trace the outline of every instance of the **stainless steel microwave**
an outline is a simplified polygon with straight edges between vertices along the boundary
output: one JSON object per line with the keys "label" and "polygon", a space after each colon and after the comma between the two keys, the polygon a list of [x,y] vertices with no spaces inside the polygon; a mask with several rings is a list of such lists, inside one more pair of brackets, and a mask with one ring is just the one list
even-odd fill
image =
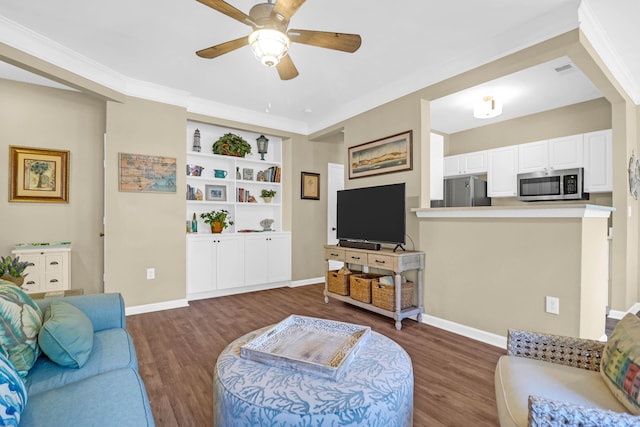
{"label": "stainless steel microwave", "polygon": [[583,181],[584,183],[584,173],[583,168],[574,168],[576,169],[553,170],[517,174],[517,196],[520,201],[541,201],[564,200],[585,200],[589,198],[589,194],[584,192]]}

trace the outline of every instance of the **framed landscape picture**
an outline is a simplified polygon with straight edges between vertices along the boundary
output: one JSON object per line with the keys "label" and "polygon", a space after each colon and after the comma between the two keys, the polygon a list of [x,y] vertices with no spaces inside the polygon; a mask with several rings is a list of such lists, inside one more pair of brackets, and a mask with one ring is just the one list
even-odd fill
{"label": "framed landscape picture", "polygon": [[412,130],[348,148],[349,177],[351,179],[388,173],[412,170]]}
{"label": "framed landscape picture", "polygon": [[69,151],[10,146],[10,153],[9,157],[10,165],[10,187],[9,202],[35,202],[58,203],[68,203]]}

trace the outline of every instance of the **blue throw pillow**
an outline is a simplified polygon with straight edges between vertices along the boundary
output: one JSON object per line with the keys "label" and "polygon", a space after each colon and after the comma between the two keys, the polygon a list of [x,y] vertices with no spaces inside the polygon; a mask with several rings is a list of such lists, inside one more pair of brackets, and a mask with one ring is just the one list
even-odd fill
{"label": "blue throw pillow", "polygon": [[38,333],[42,324],[41,311],[35,302],[20,288],[5,281],[0,281],[0,344],[8,359],[23,378],[24,378],[35,362],[40,353],[37,341]]}
{"label": "blue throw pillow", "polygon": [[56,364],[67,367],[80,368],[86,363],[92,350],[93,342],[93,326],[90,319],[78,308],[65,302],[54,300],[45,311],[43,324],[38,339],[41,350]]}
{"label": "blue throw pillow", "polygon": [[5,356],[4,352],[0,350],[0,425],[5,426],[18,426],[23,411],[27,402],[27,395],[25,386],[20,376],[11,363]]}

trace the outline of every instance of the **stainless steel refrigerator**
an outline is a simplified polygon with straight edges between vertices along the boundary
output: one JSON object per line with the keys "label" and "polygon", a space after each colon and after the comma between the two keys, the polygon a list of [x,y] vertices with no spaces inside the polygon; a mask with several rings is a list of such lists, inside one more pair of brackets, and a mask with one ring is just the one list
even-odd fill
{"label": "stainless steel refrigerator", "polygon": [[431,207],[461,207],[490,206],[492,201],[487,195],[487,182],[474,176],[466,176],[464,177],[444,178],[444,200],[431,202]]}

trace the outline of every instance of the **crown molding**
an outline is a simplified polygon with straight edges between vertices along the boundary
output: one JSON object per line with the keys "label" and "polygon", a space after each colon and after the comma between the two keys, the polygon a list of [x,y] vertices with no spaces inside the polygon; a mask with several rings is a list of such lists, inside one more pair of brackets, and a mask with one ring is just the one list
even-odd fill
{"label": "crown molding", "polygon": [[601,24],[596,17],[595,14],[588,1],[582,1],[578,9],[579,27],[608,68],[617,81],[636,105],[640,105],[640,87],[629,73],[625,64],[618,52],[615,45],[607,35]]}

